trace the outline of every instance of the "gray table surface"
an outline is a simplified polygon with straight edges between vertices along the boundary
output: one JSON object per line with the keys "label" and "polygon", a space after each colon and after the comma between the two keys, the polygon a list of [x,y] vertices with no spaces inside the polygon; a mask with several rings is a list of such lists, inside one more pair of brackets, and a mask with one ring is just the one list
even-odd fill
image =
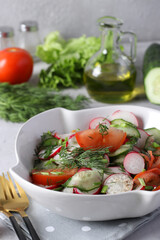
{"label": "gray table surface", "polygon": [[[1,155],[0,162],[0,173],[8,171],[8,169],[16,164],[16,159],[14,149],[15,138],[18,131],[22,124],[18,123],[7,122],[1,119],[0,120],[0,151]],[[160,214],[148,223],[144,225],[125,239],[128,240],[134,240],[136,239],[141,240],[153,240],[160,239],[160,230],[159,226],[160,220]],[[16,234],[11,230],[5,226],[2,219],[0,219],[0,240],[16,240],[17,238]],[[144,52],[146,48],[150,43],[138,43],[138,52],[139,54],[137,58],[137,63],[136,63],[138,71],[138,77],[137,81],[142,81],[141,70],[141,66]],[[160,106],[152,104],[147,100],[145,96],[142,98],[140,98],[127,103],[128,104],[148,107],[160,110]],[[33,76],[31,80],[32,82],[36,83],[37,79],[37,74],[41,68],[46,66],[40,63],[35,65],[34,72]],[[77,90],[67,90],[67,92],[74,96],[78,94],[82,93],[88,96],[86,89],[84,87]],[[94,107],[106,106],[110,104],[105,104],[99,103],[95,101],[92,101],[89,107],[93,108]],[[66,220],[66,224],[70,227],[71,222]],[[51,231],[53,235],[54,240],[54,231],[52,232],[53,229],[48,229],[48,231]],[[33,220],[36,226],[36,219]],[[80,240],[83,238],[78,238]],[[85,239],[87,240],[87,236]],[[85,222],[84,225],[85,227]]]}

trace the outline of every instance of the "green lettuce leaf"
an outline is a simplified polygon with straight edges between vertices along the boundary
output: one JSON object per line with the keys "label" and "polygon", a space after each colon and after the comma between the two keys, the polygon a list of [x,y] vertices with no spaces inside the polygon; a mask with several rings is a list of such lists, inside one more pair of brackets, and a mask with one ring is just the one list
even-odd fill
{"label": "green lettuce leaf", "polygon": [[63,87],[73,87],[75,88],[81,84],[83,84],[83,71],[86,64],[88,60],[100,47],[100,38],[82,36],[78,38],[73,38],[68,40],[64,40],[60,35],[61,34],[57,31],[49,34],[46,38],[43,44],[38,46],[37,47],[36,55],[43,61],[51,65],[45,70],[41,70],[40,75],[40,80],[39,82],[40,86],[47,88],[52,88],[57,91]]}

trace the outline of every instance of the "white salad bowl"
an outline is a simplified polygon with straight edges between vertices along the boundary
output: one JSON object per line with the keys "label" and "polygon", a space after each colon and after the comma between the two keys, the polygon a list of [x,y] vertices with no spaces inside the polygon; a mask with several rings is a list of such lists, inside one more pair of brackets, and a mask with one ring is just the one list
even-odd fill
{"label": "white salad bowl", "polygon": [[82,130],[88,128],[89,121],[95,117],[101,116],[106,117],[117,110],[126,110],[134,113],[140,121],[143,128],[155,127],[160,128],[160,111],[148,108],[129,105],[114,105],[105,107],[88,109],[77,111],[72,111],[61,108],[57,108],[46,111],[35,116],[30,119],[22,126],[17,135],[15,146],[17,161],[16,166],[12,167],[10,171],[15,180],[19,183],[30,197],[45,207],[62,216],[77,220],[96,221],[108,220],[138,217],[148,214],[156,209],[160,206],[160,191],[149,192],[151,191],[134,190],[129,192],[119,194],[107,195],[91,195],[73,194],[55,191],[42,188],[31,183],[30,172],[33,166],[35,148],[40,140],[40,136],[45,132],[54,130],[60,133],[67,133],[74,129],[78,128]]}

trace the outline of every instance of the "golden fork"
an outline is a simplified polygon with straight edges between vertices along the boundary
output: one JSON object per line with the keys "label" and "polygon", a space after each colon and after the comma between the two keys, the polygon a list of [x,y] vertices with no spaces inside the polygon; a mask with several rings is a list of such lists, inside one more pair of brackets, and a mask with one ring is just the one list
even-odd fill
{"label": "golden fork", "polygon": [[29,205],[29,201],[27,196],[24,191],[21,187],[17,182],[15,182],[18,192],[18,194],[16,190],[9,174],[10,173],[7,173],[8,177],[8,179],[6,179],[3,173],[2,180],[3,191],[4,193],[5,199],[2,204],[3,208],[10,212],[10,211],[17,212],[20,214],[24,221],[30,233],[33,240],[40,240],[40,239],[35,230],[25,211],[25,209],[27,209]]}
{"label": "golden fork", "polygon": [[0,176],[0,212],[1,212],[7,216],[10,220],[13,227],[17,235],[20,240],[25,240],[26,238],[17,222],[15,218],[10,212],[3,208],[2,203],[4,203],[5,199],[5,194],[4,196],[3,188],[1,182],[2,184],[2,179],[1,179],[2,177]]}

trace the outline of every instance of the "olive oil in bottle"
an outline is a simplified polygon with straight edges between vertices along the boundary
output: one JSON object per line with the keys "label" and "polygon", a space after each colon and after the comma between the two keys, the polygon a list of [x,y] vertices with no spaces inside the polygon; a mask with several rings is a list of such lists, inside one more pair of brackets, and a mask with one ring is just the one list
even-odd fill
{"label": "olive oil in bottle", "polygon": [[133,66],[128,67],[124,67],[119,64],[114,63],[112,64],[104,64],[93,69],[87,70],[89,71],[84,72],[84,82],[86,86],[88,92],[91,97],[96,100],[101,102],[116,103],[122,103],[131,100],[133,97],[133,93],[135,85],[136,73],[135,67]]}
{"label": "olive oil in bottle", "polygon": [[[96,100],[101,102],[112,103],[121,103],[126,102],[132,99],[135,95],[135,91],[136,69],[134,64],[136,53],[136,36],[134,33],[121,31],[120,29],[123,24],[123,20],[110,16],[106,16],[99,19],[98,18],[98,22],[102,31],[101,40],[101,46],[98,52],[95,53],[88,61],[85,67],[84,74],[84,82],[88,92],[91,97]],[[128,47],[122,46],[122,41],[123,39],[129,43]],[[129,53],[128,55],[126,52],[127,48]]]}

